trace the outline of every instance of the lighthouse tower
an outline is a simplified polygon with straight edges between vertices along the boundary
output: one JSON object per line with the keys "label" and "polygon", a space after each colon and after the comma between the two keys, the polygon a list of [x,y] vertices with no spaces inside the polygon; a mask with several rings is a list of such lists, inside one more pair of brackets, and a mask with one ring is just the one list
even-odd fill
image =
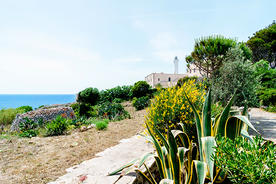
{"label": "lighthouse tower", "polygon": [[178,56],[175,56],[174,61],[174,74],[178,74],[178,65],[179,61],[177,57]]}

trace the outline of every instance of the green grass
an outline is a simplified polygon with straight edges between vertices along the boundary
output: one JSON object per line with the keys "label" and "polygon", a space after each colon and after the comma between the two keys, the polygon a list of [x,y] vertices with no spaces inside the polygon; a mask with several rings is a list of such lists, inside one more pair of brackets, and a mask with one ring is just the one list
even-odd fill
{"label": "green grass", "polygon": [[22,113],[22,111],[17,109],[11,108],[7,109],[1,109],[0,112],[0,125],[4,125],[4,126],[12,124],[13,121],[16,115],[16,114],[21,113]]}

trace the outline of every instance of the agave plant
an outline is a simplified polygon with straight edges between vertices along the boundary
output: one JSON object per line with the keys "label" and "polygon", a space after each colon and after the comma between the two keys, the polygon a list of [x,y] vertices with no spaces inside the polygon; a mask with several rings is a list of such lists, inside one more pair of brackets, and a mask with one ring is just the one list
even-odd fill
{"label": "agave plant", "polygon": [[249,126],[252,130],[257,131],[245,115],[246,113],[246,107],[241,115],[231,115],[230,111],[235,97],[235,95],[232,97],[220,115],[213,119],[211,117],[211,90],[209,90],[206,97],[203,107],[201,117],[197,110],[185,93],[187,99],[193,110],[195,119],[198,138],[200,161],[199,159],[199,163],[203,163],[207,164],[206,170],[208,178],[214,183],[216,179],[220,182],[224,180],[225,176],[219,174],[219,170],[214,166],[214,162],[212,158],[211,158],[214,152],[215,145],[215,137],[218,135],[227,137],[231,139],[234,139],[239,136],[244,136],[249,139],[250,137],[247,131]]}
{"label": "agave plant", "polygon": [[[244,109],[243,115],[231,115],[230,111],[234,99],[234,95],[231,99],[220,115],[213,119],[211,117],[211,90],[207,94],[203,107],[201,117],[197,110],[186,95],[186,97],[194,112],[198,138],[198,145],[192,142],[185,131],[183,124],[179,124],[182,126],[182,130],[168,130],[168,137],[166,141],[165,137],[155,128],[151,130],[147,125],[147,130],[150,135],[147,139],[154,144],[156,151],[155,159],[158,167],[161,179],[162,179],[160,183],[187,184],[204,184],[206,179],[213,183],[221,183],[225,178],[225,174],[221,173],[219,169],[214,164],[212,157],[215,151],[216,142],[215,141],[215,136],[219,135],[233,139],[238,136],[242,135],[248,138],[250,138],[247,132],[248,127],[249,127],[256,131],[256,130],[245,115],[246,109]],[[138,173],[140,173],[145,180],[152,184],[156,184],[157,182],[152,176],[150,172],[148,176],[139,170],[139,167],[135,167]],[[118,171],[130,170],[129,167],[133,167],[134,164],[127,164],[125,168],[121,167]],[[161,140],[161,144],[158,140],[156,136]],[[176,140],[181,141],[178,145]],[[112,172],[112,174],[116,174],[118,172]]]}

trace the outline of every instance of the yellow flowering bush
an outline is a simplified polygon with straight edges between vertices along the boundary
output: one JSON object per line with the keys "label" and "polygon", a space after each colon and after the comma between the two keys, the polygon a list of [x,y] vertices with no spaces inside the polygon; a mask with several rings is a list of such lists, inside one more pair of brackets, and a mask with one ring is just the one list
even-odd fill
{"label": "yellow flowering bush", "polygon": [[196,140],[196,131],[194,121],[193,123],[194,118],[192,109],[189,104],[184,94],[184,90],[187,95],[192,102],[192,103],[196,105],[199,110],[204,102],[204,97],[205,93],[202,84],[195,84],[195,80],[189,80],[180,87],[176,87],[168,88],[159,92],[159,94],[155,96],[148,110],[146,117],[145,124],[146,122],[151,130],[154,127],[158,129],[165,137],[167,133],[167,129],[177,129],[177,124],[181,122],[185,124],[186,132],[192,139]]}

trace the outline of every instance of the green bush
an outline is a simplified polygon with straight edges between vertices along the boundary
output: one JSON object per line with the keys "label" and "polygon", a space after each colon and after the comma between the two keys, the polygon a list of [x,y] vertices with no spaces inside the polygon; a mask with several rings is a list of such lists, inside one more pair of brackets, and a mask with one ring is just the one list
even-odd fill
{"label": "green bush", "polygon": [[66,118],[61,117],[63,116],[59,116],[54,120],[53,120],[46,125],[46,134],[47,136],[51,136],[64,135],[65,134],[67,129],[69,125],[69,124]]}
{"label": "green bush", "polygon": [[269,105],[275,106],[276,104],[276,88],[267,88],[263,90],[259,90],[258,93],[259,97],[261,101],[261,104],[267,106],[271,106]]}
{"label": "green bush", "polygon": [[148,107],[148,106],[150,102],[150,100],[148,96],[144,96],[144,97],[137,98],[135,97],[132,102],[132,103],[136,110],[141,110],[147,107]]}
{"label": "green bush", "polygon": [[132,93],[133,97],[135,97],[139,98],[139,97],[151,95],[152,91],[150,85],[145,81],[139,81],[135,83],[132,89]]}
{"label": "green bush", "polygon": [[241,137],[237,137],[234,141],[227,138],[217,138],[217,145],[216,152],[214,158],[216,165],[221,168],[223,172],[227,173],[228,178],[235,184],[253,184],[276,183],[276,166],[275,161],[276,145],[271,142],[266,142],[264,143],[262,138],[258,137],[254,137],[253,143]]}
{"label": "green bush", "polygon": [[104,120],[103,121],[99,121],[95,122],[96,128],[98,130],[103,130],[107,128],[108,126],[108,121]]}
{"label": "green bush", "polygon": [[34,110],[33,109],[31,106],[22,106],[17,108],[16,109],[23,112],[24,113]]}
{"label": "green bush", "polygon": [[43,119],[40,119],[36,122],[28,118],[24,118],[19,124],[19,129],[20,131],[19,136],[24,137],[31,137],[29,138],[37,136],[39,132],[38,129],[38,128],[43,127],[44,124]]}
{"label": "green bush", "polygon": [[[132,90],[131,92],[132,86],[118,86],[110,89],[104,90],[100,92],[100,101],[103,102],[109,101],[110,102],[114,102],[118,103],[119,98],[121,101],[126,100],[127,100],[131,99],[132,95]],[[116,100],[116,101],[113,100],[117,99]]]}
{"label": "green bush", "polygon": [[129,114],[124,108],[121,104],[117,103],[106,102],[102,104],[99,107],[98,113],[100,117],[107,118],[111,120],[120,120],[131,117],[129,115]]}
{"label": "green bush", "polygon": [[1,109],[0,112],[0,125],[8,125],[12,124],[13,121],[16,115],[16,114],[21,113],[22,113],[22,110],[15,109],[11,108],[7,109]]}
{"label": "green bush", "polygon": [[97,110],[98,106],[93,106],[89,104],[85,103],[75,103],[71,105],[72,109],[73,109],[75,114],[77,118],[86,117],[84,118],[95,117],[97,116]]}
{"label": "green bush", "polygon": [[221,101],[224,106],[227,103],[232,94],[236,91],[236,99],[234,105],[241,106],[247,105],[251,107],[259,106],[257,95],[257,91],[260,86],[260,80],[255,75],[255,69],[251,62],[245,59],[242,55],[242,51],[238,48],[231,48],[227,53],[223,60],[223,64],[218,73],[212,79],[213,98],[217,101]]}
{"label": "green bush", "polygon": [[83,103],[86,104],[95,105],[100,98],[100,94],[97,88],[86,88],[86,89],[78,93],[77,102]]}

